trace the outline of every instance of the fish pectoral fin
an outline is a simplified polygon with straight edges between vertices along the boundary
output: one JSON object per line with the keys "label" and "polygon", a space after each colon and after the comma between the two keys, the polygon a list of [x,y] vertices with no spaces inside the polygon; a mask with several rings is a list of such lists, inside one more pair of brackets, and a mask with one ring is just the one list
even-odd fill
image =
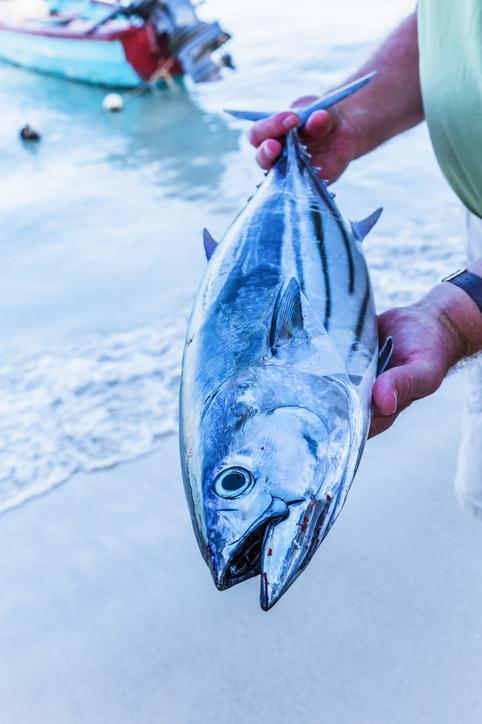
{"label": "fish pectoral fin", "polygon": [[270,345],[273,355],[283,345],[290,342],[293,337],[298,337],[302,335],[304,331],[304,323],[302,301],[301,297],[302,293],[299,285],[296,279],[292,277],[286,287],[280,290],[275,304],[270,331]]}
{"label": "fish pectoral fin", "polygon": [[307,343],[321,337],[326,337],[326,330],[313,310],[308,300],[302,291],[297,280],[293,276],[286,286],[280,290],[275,304],[270,331],[270,347],[273,355],[296,339],[306,338]]}
{"label": "fish pectoral fin", "polygon": [[288,342],[295,336],[299,336],[303,331],[303,313],[301,297],[301,289],[296,279],[292,277],[285,289],[281,289],[275,304],[272,320],[270,334],[270,345],[273,355],[282,344]]}
{"label": "fish pectoral fin", "polygon": [[388,336],[379,354],[377,369],[377,376],[381,375],[387,368],[393,353],[394,346],[392,337]]}
{"label": "fish pectoral fin", "polygon": [[352,221],[351,224],[352,229],[355,236],[358,241],[363,241],[364,239],[375,225],[381,215],[383,208],[379,208],[367,217],[364,219],[357,222]]}
{"label": "fish pectoral fin", "polygon": [[218,241],[217,243],[206,228],[203,231],[203,237],[204,247],[207,259],[209,261],[216,250],[218,246]]}

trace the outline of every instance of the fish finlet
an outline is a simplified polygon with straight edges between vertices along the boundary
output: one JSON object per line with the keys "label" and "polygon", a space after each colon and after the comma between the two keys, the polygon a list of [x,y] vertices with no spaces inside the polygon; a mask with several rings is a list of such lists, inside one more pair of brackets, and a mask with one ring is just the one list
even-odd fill
{"label": "fish finlet", "polygon": [[381,350],[380,350],[377,367],[377,376],[381,375],[388,367],[393,353],[394,347],[392,336],[388,336],[386,340]]}

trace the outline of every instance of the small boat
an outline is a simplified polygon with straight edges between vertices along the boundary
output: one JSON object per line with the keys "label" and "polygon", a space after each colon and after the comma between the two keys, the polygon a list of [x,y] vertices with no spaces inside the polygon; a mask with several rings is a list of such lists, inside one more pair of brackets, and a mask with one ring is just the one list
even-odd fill
{"label": "small boat", "polygon": [[0,59],[22,67],[71,80],[111,87],[129,89],[144,84],[163,84],[188,74],[196,83],[219,79],[222,66],[233,66],[229,55],[218,56],[217,52],[230,37],[217,22],[207,23],[200,20],[190,0],[123,0],[119,3],[100,0],[62,0],[37,3],[35,16],[29,17],[26,13],[32,3],[15,0],[0,3]]}

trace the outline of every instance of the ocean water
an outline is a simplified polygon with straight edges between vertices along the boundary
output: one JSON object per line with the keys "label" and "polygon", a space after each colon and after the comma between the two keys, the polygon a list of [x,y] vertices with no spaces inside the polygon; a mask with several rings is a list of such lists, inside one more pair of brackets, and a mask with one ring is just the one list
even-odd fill
{"label": "ocean water", "polygon": [[[162,437],[176,433],[179,368],[186,320],[205,264],[201,239],[203,225],[219,237],[262,177],[245,136],[246,126],[223,115],[225,105],[278,110],[300,95],[321,92],[353,69],[396,22],[413,8],[408,0],[360,2],[353,0],[290,3],[210,0],[202,11],[206,17],[218,17],[234,37],[230,47],[238,67],[218,84],[126,97],[124,113],[110,116],[101,109],[105,90],[69,83],[0,64],[0,264],[2,282],[0,286],[0,513],[68,480],[76,473],[112,467],[154,450]],[[425,127],[418,127],[354,164],[335,188],[340,209],[350,218],[361,218],[381,204],[386,213],[365,244],[379,309],[413,300],[459,264],[462,257],[458,205],[436,167]],[[43,136],[40,145],[26,146],[18,140],[18,129],[27,121],[39,126]]]}

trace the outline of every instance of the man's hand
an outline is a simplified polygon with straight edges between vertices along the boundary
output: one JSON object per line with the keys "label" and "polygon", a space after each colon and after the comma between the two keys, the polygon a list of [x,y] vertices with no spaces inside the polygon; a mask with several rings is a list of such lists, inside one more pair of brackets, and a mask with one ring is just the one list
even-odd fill
{"label": "man's hand", "polygon": [[[314,165],[321,168],[321,177],[333,182],[340,176],[351,161],[369,152],[397,134],[419,123],[424,118],[420,88],[417,29],[417,15],[415,11],[392,33],[368,61],[352,75],[343,81],[343,85],[376,70],[378,75],[366,86],[327,111],[314,112],[305,125],[301,134],[313,158]],[[249,135],[251,143],[258,149],[256,157],[259,164],[263,169],[270,169],[279,157],[286,134],[300,123],[295,110],[277,114],[254,124]],[[303,106],[315,100],[316,95],[297,100],[294,106]]]}
{"label": "man's hand", "polygon": [[[348,165],[357,156],[357,132],[355,126],[349,117],[345,117],[340,111],[315,111],[310,117],[300,135],[302,140],[306,143],[313,160],[313,165],[321,168],[320,174],[322,178],[333,182],[341,175]],[[281,153],[283,137],[290,130],[298,125],[299,119],[295,112],[284,112],[258,122],[252,126],[249,135],[250,142],[257,148],[256,158],[259,165],[266,171],[272,167]],[[314,101],[317,97],[309,96],[300,99],[293,104],[294,108],[306,105]]]}
{"label": "man's hand", "polygon": [[391,335],[394,341],[394,350],[391,362],[391,367],[376,380],[373,389],[374,414],[371,422],[370,437],[385,431],[392,425],[400,413],[415,401],[431,394],[438,389],[448,371],[457,361],[454,339],[448,327],[437,318],[435,314],[414,305],[412,307],[390,310],[379,317],[379,332],[380,340],[384,340]]}
{"label": "man's hand", "polygon": [[[377,435],[390,427],[400,413],[415,401],[431,394],[438,389],[449,370],[461,360],[482,350],[482,315],[477,307],[464,291],[449,283],[443,283],[434,288],[419,302],[408,307],[388,311],[381,315],[378,321],[380,342],[384,342],[387,336],[393,336],[394,350],[390,368],[376,379],[373,389],[374,413],[369,436]],[[473,271],[481,275],[482,261],[474,262]]]}

